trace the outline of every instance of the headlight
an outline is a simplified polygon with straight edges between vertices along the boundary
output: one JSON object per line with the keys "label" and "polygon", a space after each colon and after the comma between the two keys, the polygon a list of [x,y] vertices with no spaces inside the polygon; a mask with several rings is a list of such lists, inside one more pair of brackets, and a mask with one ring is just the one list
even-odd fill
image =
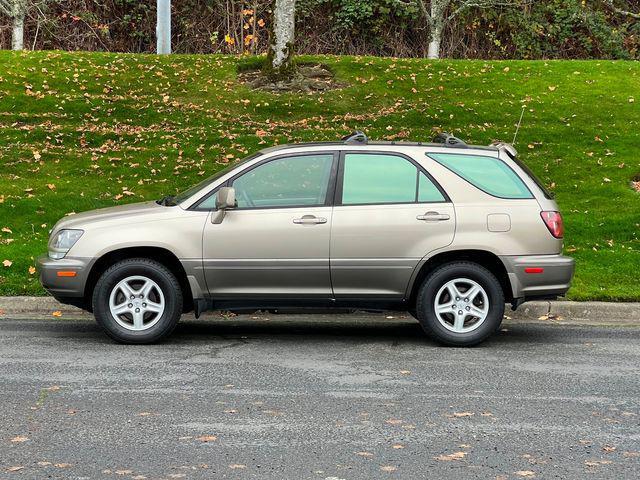
{"label": "headlight", "polygon": [[62,259],[78,240],[84,232],[83,230],[75,229],[62,229],[55,236],[50,239],[48,256],[53,259]]}

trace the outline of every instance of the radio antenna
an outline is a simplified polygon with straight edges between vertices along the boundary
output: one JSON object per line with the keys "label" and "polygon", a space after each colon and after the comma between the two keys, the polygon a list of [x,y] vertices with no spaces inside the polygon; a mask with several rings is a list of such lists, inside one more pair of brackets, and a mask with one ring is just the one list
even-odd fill
{"label": "radio antenna", "polygon": [[512,143],[512,145],[515,145],[517,136],[523,117],[526,107],[526,105],[523,105],[522,108],[521,114],[515,131]]}

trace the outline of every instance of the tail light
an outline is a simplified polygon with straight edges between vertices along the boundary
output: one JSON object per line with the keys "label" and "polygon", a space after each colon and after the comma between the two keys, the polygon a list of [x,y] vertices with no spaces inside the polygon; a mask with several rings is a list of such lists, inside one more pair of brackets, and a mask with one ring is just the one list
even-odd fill
{"label": "tail light", "polygon": [[560,212],[554,211],[542,211],[540,214],[545,224],[552,235],[556,238],[562,238],[564,234],[564,229],[563,220]]}

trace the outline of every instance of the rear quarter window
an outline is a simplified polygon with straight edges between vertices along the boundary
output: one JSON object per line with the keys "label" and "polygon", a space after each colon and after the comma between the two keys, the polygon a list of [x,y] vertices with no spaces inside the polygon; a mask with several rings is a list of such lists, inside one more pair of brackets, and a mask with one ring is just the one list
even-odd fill
{"label": "rear quarter window", "polygon": [[427,155],[482,191],[496,197],[510,199],[530,199],[534,196],[517,174],[506,164],[498,158],[480,155],[430,153]]}

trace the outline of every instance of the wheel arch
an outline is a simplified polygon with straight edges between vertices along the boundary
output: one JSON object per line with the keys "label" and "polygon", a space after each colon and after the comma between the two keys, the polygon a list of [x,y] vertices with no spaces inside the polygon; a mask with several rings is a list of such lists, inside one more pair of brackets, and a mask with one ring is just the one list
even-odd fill
{"label": "wheel arch", "polygon": [[510,304],[513,300],[513,294],[507,271],[503,263],[497,255],[491,252],[485,250],[469,249],[463,249],[459,250],[451,250],[439,253],[427,259],[420,267],[412,282],[409,286],[409,291],[408,300],[410,305],[415,305],[417,293],[424,280],[433,270],[441,265],[457,261],[467,261],[472,262],[487,268],[490,272],[496,276],[502,288],[506,302]]}
{"label": "wheel arch", "polygon": [[131,258],[145,258],[157,261],[169,269],[176,277],[180,285],[183,295],[184,302],[183,309],[185,313],[193,310],[194,306],[194,300],[190,284],[185,269],[183,265],[175,254],[166,248],[151,246],[137,246],[116,249],[105,253],[96,260],[92,265],[85,284],[84,297],[88,309],[92,310],[91,300],[96,283],[104,271],[116,262]]}

